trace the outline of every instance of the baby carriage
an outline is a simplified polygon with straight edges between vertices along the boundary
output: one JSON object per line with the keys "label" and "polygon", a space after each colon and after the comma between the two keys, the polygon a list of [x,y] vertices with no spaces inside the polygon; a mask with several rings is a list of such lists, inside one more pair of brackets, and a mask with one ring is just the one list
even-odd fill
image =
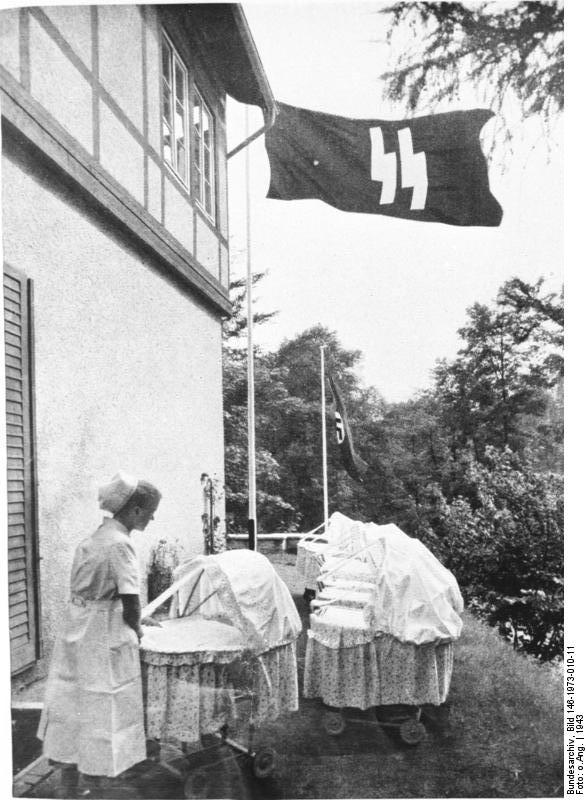
{"label": "baby carriage", "polygon": [[321,555],[328,548],[329,544],[327,532],[318,533],[324,527],[323,523],[299,539],[297,544],[296,568],[304,580],[304,599],[308,602],[315,597],[317,590],[317,578],[320,572],[322,560]]}
{"label": "baby carriage", "polygon": [[329,735],[341,735],[348,720],[365,722],[350,709],[375,709],[380,717],[377,724],[397,729],[405,744],[416,745],[427,733],[421,721],[421,706],[440,705],[447,699],[453,666],[453,643],[461,633],[462,599],[455,579],[422,543],[406,535],[396,526],[355,523],[341,540],[336,535],[330,538],[331,549],[324,552],[316,599],[312,602],[304,671],[304,696],[321,698],[328,707],[322,722]]}
{"label": "baby carriage", "polygon": [[[301,631],[301,622],[289,591],[265,556],[246,550],[234,550],[215,555],[193,558],[176,569],[173,584],[144,610],[143,616],[151,615],[172,597],[168,618],[160,620],[161,627],[145,627],[141,647],[145,704],[145,725],[152,758],[183,782],[185,797],[205,797],[207,784],[214,767],[225,758],[226,744],[232,753],[249,761],[256,777],[266,778],[275,768],[276,753],[270,748],[255,749],[255,731],[262,723],[298,709],[296,640]],[[161,742],[178,745],[182,755],[176,760],[161,759]]]}
{"label": "baby carriage", "polygon": [[331,558],[346,555],[352,538],[352,530],[361,525],[338,512],[334,512],[325,528],[324,522],[299,539],[297,547],[296,569],[303,576],[305,586],[304,599],[308,602],[315,597],[317,590],[317,582],[326,554]]}

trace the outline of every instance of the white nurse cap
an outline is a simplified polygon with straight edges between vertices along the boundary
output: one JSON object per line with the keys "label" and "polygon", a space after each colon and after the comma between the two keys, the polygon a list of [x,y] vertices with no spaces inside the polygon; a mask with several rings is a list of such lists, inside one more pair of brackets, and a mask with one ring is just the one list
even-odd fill
{"label": "white nurse cap", "polygon": [[122,508],[137,488],[138,484],[138,480],[133,476],[123,471],[119,471],[108,484],[106,484],[99,488],[98,497],[100,508],[109,511],[114,514]]}

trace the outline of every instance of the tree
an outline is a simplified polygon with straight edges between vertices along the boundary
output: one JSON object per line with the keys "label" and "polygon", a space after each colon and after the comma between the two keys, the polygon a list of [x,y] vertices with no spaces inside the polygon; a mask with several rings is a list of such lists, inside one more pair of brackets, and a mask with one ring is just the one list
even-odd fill
{"label": "tree", "polygon": [[564,361],[563,357],[564,325],[563,291],[558,294],[554,292],[545,293],[543,287],[544,279],[540,278],[534,285],[515,277],[505,283],[497,294],[497,305],[512,312],[525,320],[536,340],[540,343],[541,361],[540,369],[545,385],[541,391],[542,412],[537,415],[528,412],[521,417],[520,422],[526,442],[526,454],[534,464],[534,468],[563,473],[563,440],[564,428],[563,383]]}
{"label": "tree", "polygon": [[[325,345],[327,365],[335,374],[346,402],[351,426],[360,393],[353,369],[361,358],[361,352],[343,349],[336,334],[317,324],[290,340],[286,340],[273,355],[273,367],[283,370],[283,381],[288,397],[273,407],[275,435],[272,444],[271,451],[282,466],[285,477],[283,495],[299,510],[302,530],[313,528],[323,520],[323,497],[321,419],[321,366],[320,347]],[[328,491],[331,509],[350,514],[359,512],[361,504],[358,499],[363,493],[361,487],[348,477],[339,463],[332,416],[328,410]],[[325,400],[330,404],[329,388]]]}
{"label": "tree", "polygon": [[[464,343],[453,362],[439,361],[435,369],[436,391],[440,404],[442,420],[450,439],[453,454],[472,443],[477,458],[481,460],[485,447],[489,444],[502,448],[507,446],[518,452],[529,451],[542,433],[547,436],[559,437],[559,418],[555,415],[553,387],[559,383],[561,368],[561,321],[559,300],[555,294],[540,295],[542,280],[533,286],[514,279],[504,284],[499,293],[496,308],[476,303],[468,311],[468,322],[458,332]],[[552,450],[550,462],[551,467],[556,457]]]}
{"label": "tree", "polygon": [[468,464],[468,481],[475,490],[476,502],[475,507],[464,497],[457,498],[443,509],[442,518],[429,544],[455,574],[470,606],[517,646],[543,659],[550,659],[561,655],[563,640],[563,481],[559,475],[533,471],[508,449],[501,451],[488,447],[484,465],[472,460]]}
{"label": "tree", "polygon": [[553,383],[558,383],[563,373],[563,359],[562,352],[564,337],[564,318],[563,293],[557,294],[553,292],[543,294],[543,276],[534,285],[526,282],[515,276],[505,283],[500,289],[497,296],[497,304],[523,318],[530,332],[535,334],[544,347],[548,348],[547,356],[543,361],[543,367],[547,369]]}
{"label": "tree", "polygon": [[[535,284],[529,284],[516,276],[505,283],[499,291],[497,301],[499,305],[511,308],[517,312],[535,317],[538,324],[549,321],[553,323],[559,333],[563,330],[564,320],[564,311],[562,301],[562,297],[552,292],[542,296],[544,277],[540,277]],[[561,346],[561,339],[557,339],[556,343]]]}
{"label": "tree", "polygon": [[[266,355],[257,352],[255,362],[255,395],[257,442],[256,454],[257,492],[257,513],[261,529],[275,531],[297,529],[299,512],[283,498],[282,486],[285,477],[280,466],[266,445],[274,428],[271,409],[286,395],[281,372],[272,368]],[[225,348],[223,378],[224,392],[225,488],[227,524],[231,532],[245,532],[247,528],[248,510],[248,432],[247,409],[247,375],[246,352],[237,348]]]}
{"label": "tree", "polygon": [[[246,278],[231,281],[232,316],[223,324],[223,390],[225,453],[225,491],[227,528],[234,532],[243,532],[247,531],[248,507],[248,429],[247,406],[247,353],[241,346],[247,326],[245,303],[246,295]],[[281,472],[278,464],[267,449],[259,442],[256,450],[257,490],[257,513],[267,530],[293,530],[297,527],[299,514],[280,494]],[[279,372],[271,371],[266,355],[257,348],[255,352],[255,383],[256,427],[262,430],[270,429],[270,419],[266,412],[267,397],[275,399],[284,393]],[[253,319],[256,326],[271,319],[278,312],[254,312]],[[265,273],[255,273],[252,277],[253,288],[264,278]]]}
{"label": "tree", "polygon": [[[224,321],[222,328],[223,339],[229,345],[234,346],[241,338],[247,327],[247,317],[245,311],[246,289],[246,278],[239,278],[230,282],[229,291],[230,291],[232,306],[232,313],[230,317]],[[278,312],[275,311],[271,312],[259,312],[253,313],[253,321],[255,325],[262,324],[273,318]],[[266,273],[254,273],[252,276],[252,284],[253,288],[265,277]],[[253,304],[257,301],[253,298]]]}
{"label": "tree", "polygon": [[[488,2],[473,5],[460,2],[428,2],[424,0],[407,0],[382,9],[388,20],[387,38],[396,68],[383,74],[385,96],[394,103],[402,102],[410,113],[434,109],[446,99],[456,100],[467,85],[479,92],[484,102],[503,118],[500,129],[504,141],[510,143],[512,124],[505,127],[503,119],[511,116],[510,108],[513,102],[524,120],[535,116],[549,129],[563,109],[563,25],[564,9],[555,2],[524,0],[511,7],[502,3]],[[406,43],[407,29],[412,33],[411,43]]]}
{"label": "tree", "polygon": [[448,442],[440,423],[438,402],[431,392],[426,392],[411,400],[390,405],[376,433],[384,438],[377,462],[380,472],[389,476],[395,486],[391,496],[379,498],[385,521],[392,521],[411,535],[419,536],[421,530],[430,528],[436,509],[436,487],[440,485],[450,457]]}

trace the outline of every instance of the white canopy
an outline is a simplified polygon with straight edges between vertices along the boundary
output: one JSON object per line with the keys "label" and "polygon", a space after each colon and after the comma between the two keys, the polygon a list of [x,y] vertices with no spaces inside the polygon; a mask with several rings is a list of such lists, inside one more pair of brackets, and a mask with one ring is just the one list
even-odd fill
{"label": "white canopy", "polygon": [[[346,577],[353,562],[369,570],[376,588],[373,594],[373,607],[365,610],[372,634],[387,633],[406,643],[418,645],[451,641],[458,638],[462,629],[461,614],[463,610],[463,602],[456,579],[420,541],[405,534],[395,524],[381,525],[353,521],[336,512],[332,517],[328,528],[329,546],[323,554],[324,562],[320,580],[331,583]],[[349,560],[344,563],[343,555]]]}
{"label": "white canopy", "polygon": [[294,641],[301,632],[302,627],[300,618],[288,588],[276,572],[268,559],[260,553],[242,549],[222,552],[216,555],[194,557],[181,565],[174,571],[174,583],[169,591],[175,586],[170,616],[184,616],[195,612],[202,617],[228,623],[242,632],[248,648],[260,653],[277,646]]}
{"label": "white canopy", "polygon": [[402,641],[418,645],[434,642],[455,640],[461,635],[463,600],[455,577],[440,562],[422,542],[405,534],[395,525],[376,526],[372,524],[366,527],[377,528],[384,537],[385,554],[378,580],[374,613],[374,624],[377,629],[392,634]]}

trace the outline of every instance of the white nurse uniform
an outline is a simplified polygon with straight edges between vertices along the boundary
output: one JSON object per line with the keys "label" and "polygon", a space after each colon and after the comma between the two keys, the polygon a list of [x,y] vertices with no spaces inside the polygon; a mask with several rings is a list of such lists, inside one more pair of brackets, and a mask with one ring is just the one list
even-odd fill
{"label": "white nurse uniform", "polygon": [[99,529],[76,548],[71,575],[71,601],[67,607],[63,630],[55,646],[38,734],[43,741],[43,752],[49,759],[76,765],[83,774],[113,777],[146,758],[141,677],[137,634],[123,621],[121,594],[139,594],[139,575],[137,558],[127,529],[114,518],[105,518]]}

